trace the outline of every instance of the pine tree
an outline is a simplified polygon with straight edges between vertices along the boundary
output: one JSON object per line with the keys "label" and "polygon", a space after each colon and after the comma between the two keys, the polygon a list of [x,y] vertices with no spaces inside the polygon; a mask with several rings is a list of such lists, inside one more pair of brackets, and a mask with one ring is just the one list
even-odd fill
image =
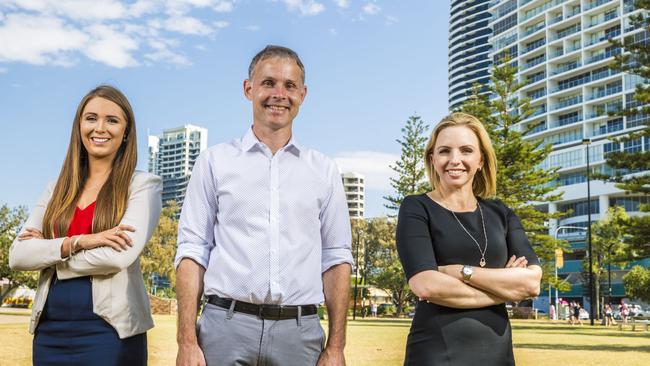
{"label": "pine tree", "polygon": [[429,128],[419,116],[411,116],[407,121],[405,127],[401,129],[402,134],[402,139],[395,140],[401,145],[401,158],[389,167],[397,173],[397,178],[390,178],[390,183],[396,193],[394,196],[386,196],[383,198],[389,202],[384,207],[394,210],[398,210],[401,203],[406,196],[426,192],[429,188],[429,183],[425,180],[424,160],[423,155],[428,138],[425,134]]}
{"label": "pine tree", "polygon": [[552,146],[543,144],[542,140],[523,139],[525,135],[538,125],[521,126],[521,122],[533,114],[534,110],[527,98],[519,99],[518,91],[525,85],[517,80],[517,67],[511,64],[509,58],[505,57],[492,68],[490,90],[494,96],[491,100],[485,95],[479,94],[480,88],[476,85],[465,104],[461,107],[461,111],[475,115],[483,122],[490,136],[497,158],[497,192],[496,197],[513,210],[519,217],[536,252],[542,263],[544,276],[543,282],[566,289],[566,284],[561,285],[553,277],[555,252],[557,248],[567,249],[566,243],[556,240],[548,234],[548,227],[544,224],[561,217],[562,213],[549,213],[536,209],[535,205],[560,200],[562,195],[553,192],[556,187],[553,183],[557,176],[557,168],[548,169],[543,167],[543,163],[550,153]]}
{"label": "pine tree", "polygon": [[[628,128],[633,120],[644,120],[639,129],[626,135],[612,140],[617,143],[628,144],[645,140],[646,147],[645,151],[631,152],[625,152],[617,151],[608,153],[606,157],[606,163],[615,173],[609,176],[600,174],[599,178],[616,183],[616,186],[630,194],[650,195],[650,151],[647,147],[650,140],[650,78],[650,44],[647,40],[650,34],[650,0],[636,0],[634,4],[635,8],[644,10],[639,14],[630,17],[632,27],[644,30],[636,36],[626,36],[623,41],[615,40],[610,41],[613,45],[622,49],[622,53],[615,56],[615,60],[611,67],[622,72],[638,77],[641,81],[636,86],[633,96],[634,100],[626,103],[627,107],[615,114],[626,117]],[[650,256],[650,215],[631,217],[628,229],[630,249],[639,258]],[[640,211],[650,212],[650,203],[640,206]]]}

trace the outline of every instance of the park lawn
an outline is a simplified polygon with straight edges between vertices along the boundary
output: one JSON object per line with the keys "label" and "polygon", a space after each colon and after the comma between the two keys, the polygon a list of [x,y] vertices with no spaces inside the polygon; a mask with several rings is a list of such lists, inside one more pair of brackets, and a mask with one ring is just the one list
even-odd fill
{"label": "park lawn", "polygon": [[[512,320],[515,357],[519,366],[573,365],[571,366],[606,365],[645,366],[650,365],[650,332],[625,330],[621,332],[614,328],[579,326],[570,326],[563,323],[552,324],[544,321],[528,321]],[[406,338],[410,324],[408,319],[369,319],[349,322],[346,356],[349,365],[353,366],[378,365],[402,365]],[[25,323],[0,323],[0,365],[31,365],[31,337],[27,332],[28,319],[25,315]],[[174,365],[176,352],[175,333],[175,316],[154,316],[156,327],[148,333],[149,354],[150,366]]]}

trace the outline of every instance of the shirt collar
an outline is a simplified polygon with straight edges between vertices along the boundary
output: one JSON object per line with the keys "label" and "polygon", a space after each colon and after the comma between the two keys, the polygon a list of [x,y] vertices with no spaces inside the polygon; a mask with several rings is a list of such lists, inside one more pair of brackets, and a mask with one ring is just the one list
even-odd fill
{"label": "shirt collar", "polygon": [[[248,130],[246,134],[242,138],[242,150],[246,152],[251,150],[254,146],[261,146],[265,145],[253,134],[252,125]],[[300,152],[302,148],[296,141],[295,136],[292,134],[291,138],[285,146],[284,149],[292,152],[299,156]]]}

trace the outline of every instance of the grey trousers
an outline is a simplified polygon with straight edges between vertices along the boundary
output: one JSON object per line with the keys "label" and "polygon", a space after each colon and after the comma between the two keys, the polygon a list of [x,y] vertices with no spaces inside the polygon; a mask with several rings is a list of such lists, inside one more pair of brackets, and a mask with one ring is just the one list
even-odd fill
{"label": "grey trousers", "polygon": [[324,347],[325,341],[325,334],[317,315],[302,316],[300,320],[296,319],[278,320],[265,320],[256,316],[225,309],[208,303],[204,308],[197,325],[197,331],[200,348],[203,352],[208,366],[234,365],[249,366],[278,366],[293,365],[300,366],[315,365]]}

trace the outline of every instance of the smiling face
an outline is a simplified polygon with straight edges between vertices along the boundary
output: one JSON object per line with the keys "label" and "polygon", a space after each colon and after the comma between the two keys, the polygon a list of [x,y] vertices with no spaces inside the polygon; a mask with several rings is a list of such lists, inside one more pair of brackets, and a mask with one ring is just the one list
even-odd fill
{"label": "smiling face", "polygon": [[301,105],[306,95],[307,89],[302,80],[302,71],[296,62],[290,58],[272,57],[258,62],[255,68],[251,79],[244,81],[244,91],[246,98],[252,102],[254,125],[270,131],[275,131],[287,128],[291,129],[292,122],[298,113]]}
{"label": "smiling face", "polygon": [[100,97],[96,97],[89,100],[82,112],[80,122],[80,128],[81,140],[88,154],[89,161],[107,159],[112,162],[124,140],[127,123],[124,113],[116,103]]}
{"label": "smiling face", "polygon": [[443,188],[448,188],[457,189],[468,185],[471,189],[474,177],[477,171],[483,164],[483,160],[479,146],[479,141],[476,135],[470,128],[462,126],[446,127],[438,134],[432,154],[430,155],[431,163],[440,179],[440,183]]}

